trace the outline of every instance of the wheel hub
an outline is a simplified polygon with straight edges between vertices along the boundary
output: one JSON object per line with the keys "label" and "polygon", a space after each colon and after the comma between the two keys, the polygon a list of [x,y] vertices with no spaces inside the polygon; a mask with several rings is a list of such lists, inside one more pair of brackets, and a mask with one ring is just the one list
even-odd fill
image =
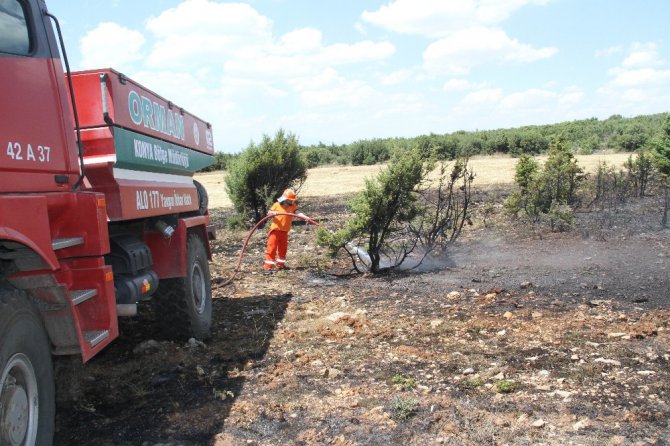
{"label": "wheel hub", "polygon": [[27,395],[24,388],[13,385],[3,391],[2,402],[2,430],[9,444],[14,445],[20,444],[24,438],[27,431],[29,414],[29,409]]}
{"label": "wheel hub", "polygon": [[196,262],[193,266],[191,277],[192,289],[192,295],[194,300],[195,308],[198,314],[202,314],[204,312],[206,300],[205,299],[205,294],[206,294],[204,274],[199,264]]}
{"label": "wheel hub", "polygon": [[0,391],[0,444],[6,444],[16,446],[24,444],[32,444],[37,426],[37,388],[34,372],[28,358],[20,353],[10,359],[3,373]]}

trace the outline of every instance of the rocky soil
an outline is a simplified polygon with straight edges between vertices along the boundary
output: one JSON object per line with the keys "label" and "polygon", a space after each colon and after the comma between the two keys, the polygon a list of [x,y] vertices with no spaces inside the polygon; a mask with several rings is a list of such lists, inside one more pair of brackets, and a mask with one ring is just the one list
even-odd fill
{"label": "rocky soil", "polygon": [[[234,269],[244,233],[223,230],[228,211],[214,210],[214,218],[220,227],[211,269],[214,280],[214,326],[212,338],[205,342],[174,340],[155,334],[157,316],[148,307],[136,318],[121,320],[121,337],[103,353],[84,366],[75,358],[61,358],[56,362],[58,385],[57,445],[449,445],[670,445],[670,232],[658,229],[659,203],[651,196],[613,212],[585,212],[578,214],[575,230],[559,233],[507,219],[499,206],[488,205],[492,191],[478,193],[474,223],[444,257],[426,261],[420,270],[382,275],[352,274],[348,258],[329,259],[315,244],[315,228],[297,225],[291,235],[289,261],[293,269],[267,277],[260,274],[265,231],[254,236],[244,258],[242,270],[232,285],[222,286]],[[347,217],[341,198],[330,197],[302,204],[305,211],[333,229]]]}

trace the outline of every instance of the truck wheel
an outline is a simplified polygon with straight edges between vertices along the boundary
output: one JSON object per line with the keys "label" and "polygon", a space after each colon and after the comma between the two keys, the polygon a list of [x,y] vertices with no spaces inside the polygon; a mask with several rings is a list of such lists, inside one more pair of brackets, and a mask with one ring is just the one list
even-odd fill
{"label": "truck wheel", "polygon": [[167,331],[181,338],[193,337],[200,340],[207,339],[210,335],[212,310],[211,283],[207,253],[201,239],[195,233],[188,236],[187,247],[187,276],[182,278],[162,280],[154,300],[158,313],[158,317]]}
{"label": "truck wheel", "polygon": [[0,288],[0,398],[0,445],[41,445],[52,444],[54,431],[55,395],[53,373],[49,343],[40,319],[31,306],[24,293],[14,289]]}
{"label": "truck wheel", "polygon": [[198,213],[201,215],[205,215],[208,210],[208,195],[206,190],[204,186],[199,182],[193,179],[193,182],[196,188],[198,197],[198,206],[199,204]]}

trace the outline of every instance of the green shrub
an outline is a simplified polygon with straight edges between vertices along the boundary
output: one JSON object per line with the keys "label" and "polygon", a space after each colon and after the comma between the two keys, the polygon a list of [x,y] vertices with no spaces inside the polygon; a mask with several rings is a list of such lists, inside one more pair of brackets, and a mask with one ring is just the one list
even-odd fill
{"label": "green shrub", "polygon": [[515,180],[519,186],[520,191],[513,193],[505,203],[506,210],[514,215],[523,214],[531,218],[533,222],[548,220],[554,228],[564,229],[572,224],[574,215],[572,207],[577,204],[577,191],[583,179],[582,169],[578,166],[576,160],[568,148],[559,142],[552,146],[547,160],[540,170],[539,164],[532,158],[528,156],[522,156],[519,160],[516,167]]}
{"label": "green shrub", "polygon": [[245,219],[250,219],[256,222],[265,216],[273,201],[288,187],[299,188],[307,177],[307,167],[304,159],[301,155],[296,137],[291,134],[285,134],[283,130],[279,130],[273,140],[265,134],[260,145],[251,144],[239,157],[230,163],[229,172],[225,179],[226,189],[237,213]]}
{"label": "green shrub", "polygon": [[[320,244],[328,246],[334,254],[347,242],[363,238],[367,240],[367,253],[370,258],[368,269],[374,273],[382,270],[381,259],[385,248],[389,247],[393,250],[404,252],[404,246],[392,246],[396,240],[402,245],[402,238],[393,238],[399,233],[407,231],[407,226],[420,212],[415,189],[428,172],[426,164],[418,151],[414,150],[401,153],[394,158],[384,170],[374,179],[366,179],[365,188],[352,199],[349,206],[355,215],[347,221],[345,227],[334,233],[320,231],[317,237]],[[385,268],[398,266],[404,258]]]}
{"label": "green shrub", "polygon": [[225,223],[228,230],[238,230],[246,228],[245,220],[243,216],[239,214],[234,214],[227,218]]}
{"label": "green shrub", "polygon": [[392,379],[392,383],[396,384],[400,384],[404,390],[410,390],[416,387],[416,383],[415,379],[410,377],[406,377],[402,375],[394,375]]}
{"label": "green shrub", "polygon": [[396,397],[393,402],[393,414],[395,418],[401,421],[404,421],[408,419],[416,413],[417,403],[414,399],[409,398],[405,399]]}
{"label": "green shrub", "polygon": [[632,183],[633,189],[638,197],[644,197],[653,172],[654,162],[654,154],[648,150],[640,150],[634,159],[631,154],[623,166],[627,169],[629,179]]}
{"label": "green shrub", "polygon": [[516,388],[516,384],[514,381],[508,380],[500,380],[495,383],[496,390],[501,393],[509,393],[513,392]]}
{"label": "green shrub", "polygon": [[664,120],[661,134],[657,139],[652,142],[652,147],[654,159],[654,164],[661,176],[664,193],[664,207],[662,221],[662,225],[665,229],[668,225],[668,215],[670,207],[670,121],[670,114]]}
{"label": "green shrub", "polygon": [[462,382],[463,387],[472,389],[480,387],[484,385],[484,381],[481,378],[477,377],[473,377]]}

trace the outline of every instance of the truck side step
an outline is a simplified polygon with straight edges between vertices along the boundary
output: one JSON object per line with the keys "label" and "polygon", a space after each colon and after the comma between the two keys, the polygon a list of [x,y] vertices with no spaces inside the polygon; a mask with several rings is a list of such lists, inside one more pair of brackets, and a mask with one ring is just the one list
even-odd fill
{"label": "truck side step", "polygon": [[97,295],[97,289],[87,289],[85,290],[71,291],[71,299],[74,305],[78,305]]}
{"label": "truck side step", "polygon": [[66,238],[54,239],[52,242],[52,247],[54,251],[80,245],[84,243],[84,237],[72,237],[70,238]]}
{"label": "truck side step", "polygon": [[109,335],[109,330],[96,330],[94,331],[90,331],[84,332],[84,336],[85,340],[89,343],[91,347],[94,347],[106,339]]}

